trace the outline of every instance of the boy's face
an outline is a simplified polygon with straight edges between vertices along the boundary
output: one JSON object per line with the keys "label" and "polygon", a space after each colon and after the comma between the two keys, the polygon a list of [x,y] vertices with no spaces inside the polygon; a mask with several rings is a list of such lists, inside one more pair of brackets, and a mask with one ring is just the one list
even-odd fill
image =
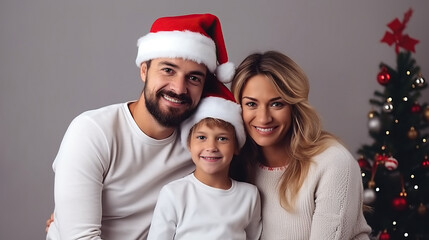
{"label": "boy's face", "polygon": [[238,152],[236,144],[235,135],[234,131],[230,131],[217,126],[209,127],[205,124],[197,127],[190,137],[189,145],[189,149],[192,159],[196,166],[195,175],[198,177],[212,177],[217,175],[223,177],[228,176],[229,168],[231,162],[234,154]]}

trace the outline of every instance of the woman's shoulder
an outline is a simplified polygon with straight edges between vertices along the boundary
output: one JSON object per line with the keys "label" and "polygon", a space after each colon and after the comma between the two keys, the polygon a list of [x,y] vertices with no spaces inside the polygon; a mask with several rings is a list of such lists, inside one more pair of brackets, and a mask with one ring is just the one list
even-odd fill
{"label": "woman's shoulder", "polygon": [[350,182],[349,180],[356,181],[361,178],[361,172],[358,164],[356,159],[352,155],[346,147],[339,142],[337,142],[332,144],[322,152],[313,158],[313,160],[309,170],[309,176],[314,176],[313,179],[330,179],[340,185]]}
{"label": "woman's shoulder", "polygon": [[350,152],[343,144],[336,140],[331,140],[328,146],[325,150],[318,154],[313,158],[313,162],[322,167],[324,166],[331,168],[339,168],[343,169],[346,167],[348,168],[354,165],[357,165],[357,161]]}

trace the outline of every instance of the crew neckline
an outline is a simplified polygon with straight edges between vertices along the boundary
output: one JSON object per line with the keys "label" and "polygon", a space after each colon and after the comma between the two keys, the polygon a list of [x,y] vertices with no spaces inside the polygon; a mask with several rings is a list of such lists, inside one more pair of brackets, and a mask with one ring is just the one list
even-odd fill
{"label": "crew neckline", "polygon": [[258,166],[260,169],[267,171],[284,171],[287,167],[287,165],[279,167],[270,167],[266,166],[261,163],[259,163]]}

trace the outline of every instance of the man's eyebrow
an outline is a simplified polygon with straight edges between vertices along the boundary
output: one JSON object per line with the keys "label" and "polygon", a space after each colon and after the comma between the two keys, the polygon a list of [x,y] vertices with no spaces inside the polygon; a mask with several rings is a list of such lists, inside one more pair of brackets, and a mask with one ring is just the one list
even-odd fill
{"label": "man's eyebrow", "polygon": [[206,77],[206,74],[200,71],[192,71],[191,70],[190,75],[196,75],[204,77]]}
{"label": "man's eyebrow", "polygon": [[178,68],[178,65],[175,64],[168,61],[162,61],[157,64],[159,65],[166,65],[174,68]]}
{"label": "man's eyebrow", "polygon": [[[170,67],[178,69],[179,67],[179,66],[171,62],[167,61],[162,61],[157,64],[160,66],[165,65]],[[206,76],[206,73],[199,71],[192,71],[188,74],[192,75],[196,75],[204,77]]]}

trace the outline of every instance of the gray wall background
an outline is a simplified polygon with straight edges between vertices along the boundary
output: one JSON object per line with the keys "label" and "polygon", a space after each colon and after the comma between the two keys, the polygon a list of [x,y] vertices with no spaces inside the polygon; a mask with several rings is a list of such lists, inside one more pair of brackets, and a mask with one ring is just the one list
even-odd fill
{"label": "gray wall background", "polygon": [[[66,128],[72,119],[83,111],[138,98],[142,87],[137,68],[134,63],[137,39],[148,32],[153,21],[160,16],[210,12],[220,17],[230,60],[238,65],[244,57],[255,51],[278,50],[292,57],[307,73],[311,83],[310,102],[315,106],[322,117],[325,128],[343,139],[353,154],[363,143],[371,143],[367,133],[367,114],[371,108],[368,101],[373,95],[374,90],[383,88],[375,81],[380,61],[395,66],[395,54],[393,48],[379,42],[387,28],[386,24],[396,17],[402,20],[404,12],[412,7],[415,11],[404,33],[420,40],[414,55],[428,81],[429,73],[429,34],[427,26],[429,22],[429,1],[377,0],[344,1],[340,0],[311,1],[307,0],[249,1],[228,0],[208,1],[193,0],[175,1],[121,1],[105,0],[79,1],[35,0],[0,0],[0,217],[0,239],[43,239],[45,221],[53,209],[53,183],[54,177],[51,166]],[[427,89],[421,100],[427,102],[429,98]]]}

